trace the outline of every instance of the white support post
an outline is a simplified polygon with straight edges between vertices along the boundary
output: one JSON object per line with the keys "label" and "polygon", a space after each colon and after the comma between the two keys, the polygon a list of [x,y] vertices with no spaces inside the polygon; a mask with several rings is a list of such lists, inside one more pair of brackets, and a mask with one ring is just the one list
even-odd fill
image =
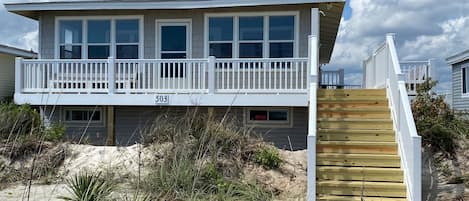
{"label": "white support post", "polygon": [[311,35],[309,36],[308,47],[308,75],[309,107],[308,129],[307,146],[308,153],[307,154],[307,201],[316,201],[316,150],[317,108],[317,89],[318,85],[319,49],[319,29],[320,25],[319,10],[318,8],[311,8]]}
{"label": "white support post", "polygon": [[421,183],[422,179],[421,177],[422,173],[421,164],[421,136],[417,136],[412,138],[413,150],[413,154],[412,158],[413,164],[413,168],[412,173],[413,173],[412,177],[413,191],[413,201],[420,201],[422,196],[421,193]]}
{"label": "white support post", "polygon": [[339,85],[342,87],[344,87],[344,83],[345,85],[344,80],[344,69],[340,69],[338,70],[339,74]]}
{"label": "white support post", "polygon": [[208,90],[209,94],[214,94],[215,90],[215,57],[213,56],[209,56],[208,59]]}
{"label": "white support post", "polygon": [[114,69],[115,63],[115,59],[113,57],[109,57],[108,60],[108,88],[109,94],[114,94],[115,92],[115,67]]}
{"label": "white support post", "polygon": [[432,58],[428,62],[428,76],[433,80],[437,80],[438,78],[436,71],[436,60]]}
{"label": "white support post", "polygon": [[310,66],[309,67],[311,70],[309,76],[309,115],[307,145],[308,154],[307,155],[307,201],[316,201],[316,145],[317,113],[317,102],[316,95],[317,97],[318,77],[318,46],[318,41],[316,36],[310,36],[309,39],[309,62]]}
{"label": "white support post", "polygon": [[16,57],[15,62],[15,94],[20,94],[22,91],[22,85],[23,81],[22,77],[23,68],[22,70],[23,62],[23,58],[19,57]]}

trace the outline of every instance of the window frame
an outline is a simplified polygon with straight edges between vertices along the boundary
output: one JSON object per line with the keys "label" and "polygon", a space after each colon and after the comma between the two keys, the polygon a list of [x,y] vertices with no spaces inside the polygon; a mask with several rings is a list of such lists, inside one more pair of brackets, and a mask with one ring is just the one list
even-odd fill
{"label": "window frame", "polygon": [[[235,59],[239,58],[239,45],[242,43],[259,43],[256,41],[262,41],[263,53],[262,52],[263,58],[270,58],[270,43],[281,42],[280,40],[270,40],[269,35],[269,16],[294,16],[294,29],[293,52],[293,58],[297,58],[299,54],[299,41],[300,35],[299,18],[300,14],[299,11],[276,11],[271,12],[245,12],[223,13],[204,13],[204,56],[206,59],[209,55],[210,45],[212,43],[224,43],[220,41],[209,42],[209,21],[210,17],[233,17],[233,41],[231,41],[232,45],[232,58]],[[250,41],[244,40],[239,40],[239,17],[263,17],[263,40],[255,40]],[[230,40],[225,42],[230,43]]]}
{"label": "window frame", "polygon": [[[62,120],[68,125],[66,126],[73,127],[87,125],[89,124],[90,126],[101,127],[106,125],[104,125],[105,119],[104,112],[103,108],[99,107],[66,107],[64,108],[63,109],[63,116]],[[68,111],[74,112],[72,111],[76,111],[99,112],[99,119],[98,121],[92,120],[87,120],[83,121],[77,120],[67,120],[67,112],[70,112]]]}
{"label": "window frame", "polygon": [[59,24],[61,20],[82,20],[82,30],[81,59],[88,59],[88,45],[89,47],[88,38],[88,20],[110,20],[111,25],[110,48],[110,57],[117,58],[117,45],[123,45],[120,43],[116,43],[116,20],[127,19],[134,19],[139,21],[139,29],[138,56],[139,60],[144,58],[144,19],[143,15],[118,15],[114,16],[55,16],[55,21],[54,51],[54,59],[60,59],[60,46],[63,44],[60,44],[60,29]]}
{"label": "window frame", "polygon": [[[293,126],[293,109],[290,107],[248,107],[244,109],[244,119],[245,125],[249,126],[258,127],[267,127],[272,128],[270,127],[283,128],[292,128]],[[266,111],[268,116],[269,112],[276,111],[286,111],[287,113],[287,120],[283,121],[269,120],[267,116],[267,120],[251,120],[250,117],[250,112],[253,111]]]}
{"label": "window frame", "polygon": [[[469,74],[469,64],[463,64],[461,67],[461,96],[464,98],[469,98],[469,80],[467,79]],[[466,87],[466,92],[464,92],[464,87]]]}

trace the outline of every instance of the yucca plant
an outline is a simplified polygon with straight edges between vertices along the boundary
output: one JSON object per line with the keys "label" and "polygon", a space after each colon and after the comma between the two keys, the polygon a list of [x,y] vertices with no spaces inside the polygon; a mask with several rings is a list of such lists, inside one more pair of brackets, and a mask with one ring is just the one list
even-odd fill
{"label": "yucca plant", "polygon": [[113,192],[115,186],[113,182],[107,181],[101,177],[101,173],[93,174],[95,173],[80,172],[71,178],[67,180],[67,185],[69,189],[68,189],[71,195],[70,197],[63,196],[58,198],[63,200],[72,201],[97,201],[108,200],[109,195]]}

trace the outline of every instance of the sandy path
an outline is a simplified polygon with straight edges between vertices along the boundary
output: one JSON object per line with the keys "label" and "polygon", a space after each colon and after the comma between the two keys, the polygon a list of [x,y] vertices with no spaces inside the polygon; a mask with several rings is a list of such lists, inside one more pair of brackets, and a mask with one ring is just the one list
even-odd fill
{"label": "sandy path", "polygon": [[[66,195],[68,194],[65,184],[59,184],[55,185],[32,185],[31,188],[29,201],[62,201],[56,197]],[[26,192],[27,190],[27,186],[21,184],[17,184],[6,189],[0,191],[0,200],[5,201],[24,201],[28,200]]]}

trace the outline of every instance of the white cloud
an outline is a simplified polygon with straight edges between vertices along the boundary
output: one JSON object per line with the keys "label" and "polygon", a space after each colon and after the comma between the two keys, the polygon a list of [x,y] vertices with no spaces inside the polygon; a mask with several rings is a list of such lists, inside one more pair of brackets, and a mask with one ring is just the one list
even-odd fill
{"label": "white cloud", "polygon": [[355,74],[361,72],[362,61],[383,41],[386,33],[396,33],[396,41],[399,55],[402,60],[426,60],[432,58],[436,59],[436,68],[440,81],[440,88],[445,89],[449,88],[450,80],[450,68],[445,64],[444,59],[454,53],[469,48],[469,42],[468,38],[469,28],[469,1],[463,0],[442,1],[438,0],[351,0],[350,5],[353,11],[350,19],[342,22],[331,62],[326,68],[345,68],[350,78],[345,81],[349,83],[357,83],[362,81]]}
{"label": "white cloud", "polygon": [[3,5],[4,4],[0,4],[0,25],[2,26],[0,30],[0,44],[4,44],[24,49],[37,51],[38,39],[38,25],[36,21],[11,13],[7,12]]}

